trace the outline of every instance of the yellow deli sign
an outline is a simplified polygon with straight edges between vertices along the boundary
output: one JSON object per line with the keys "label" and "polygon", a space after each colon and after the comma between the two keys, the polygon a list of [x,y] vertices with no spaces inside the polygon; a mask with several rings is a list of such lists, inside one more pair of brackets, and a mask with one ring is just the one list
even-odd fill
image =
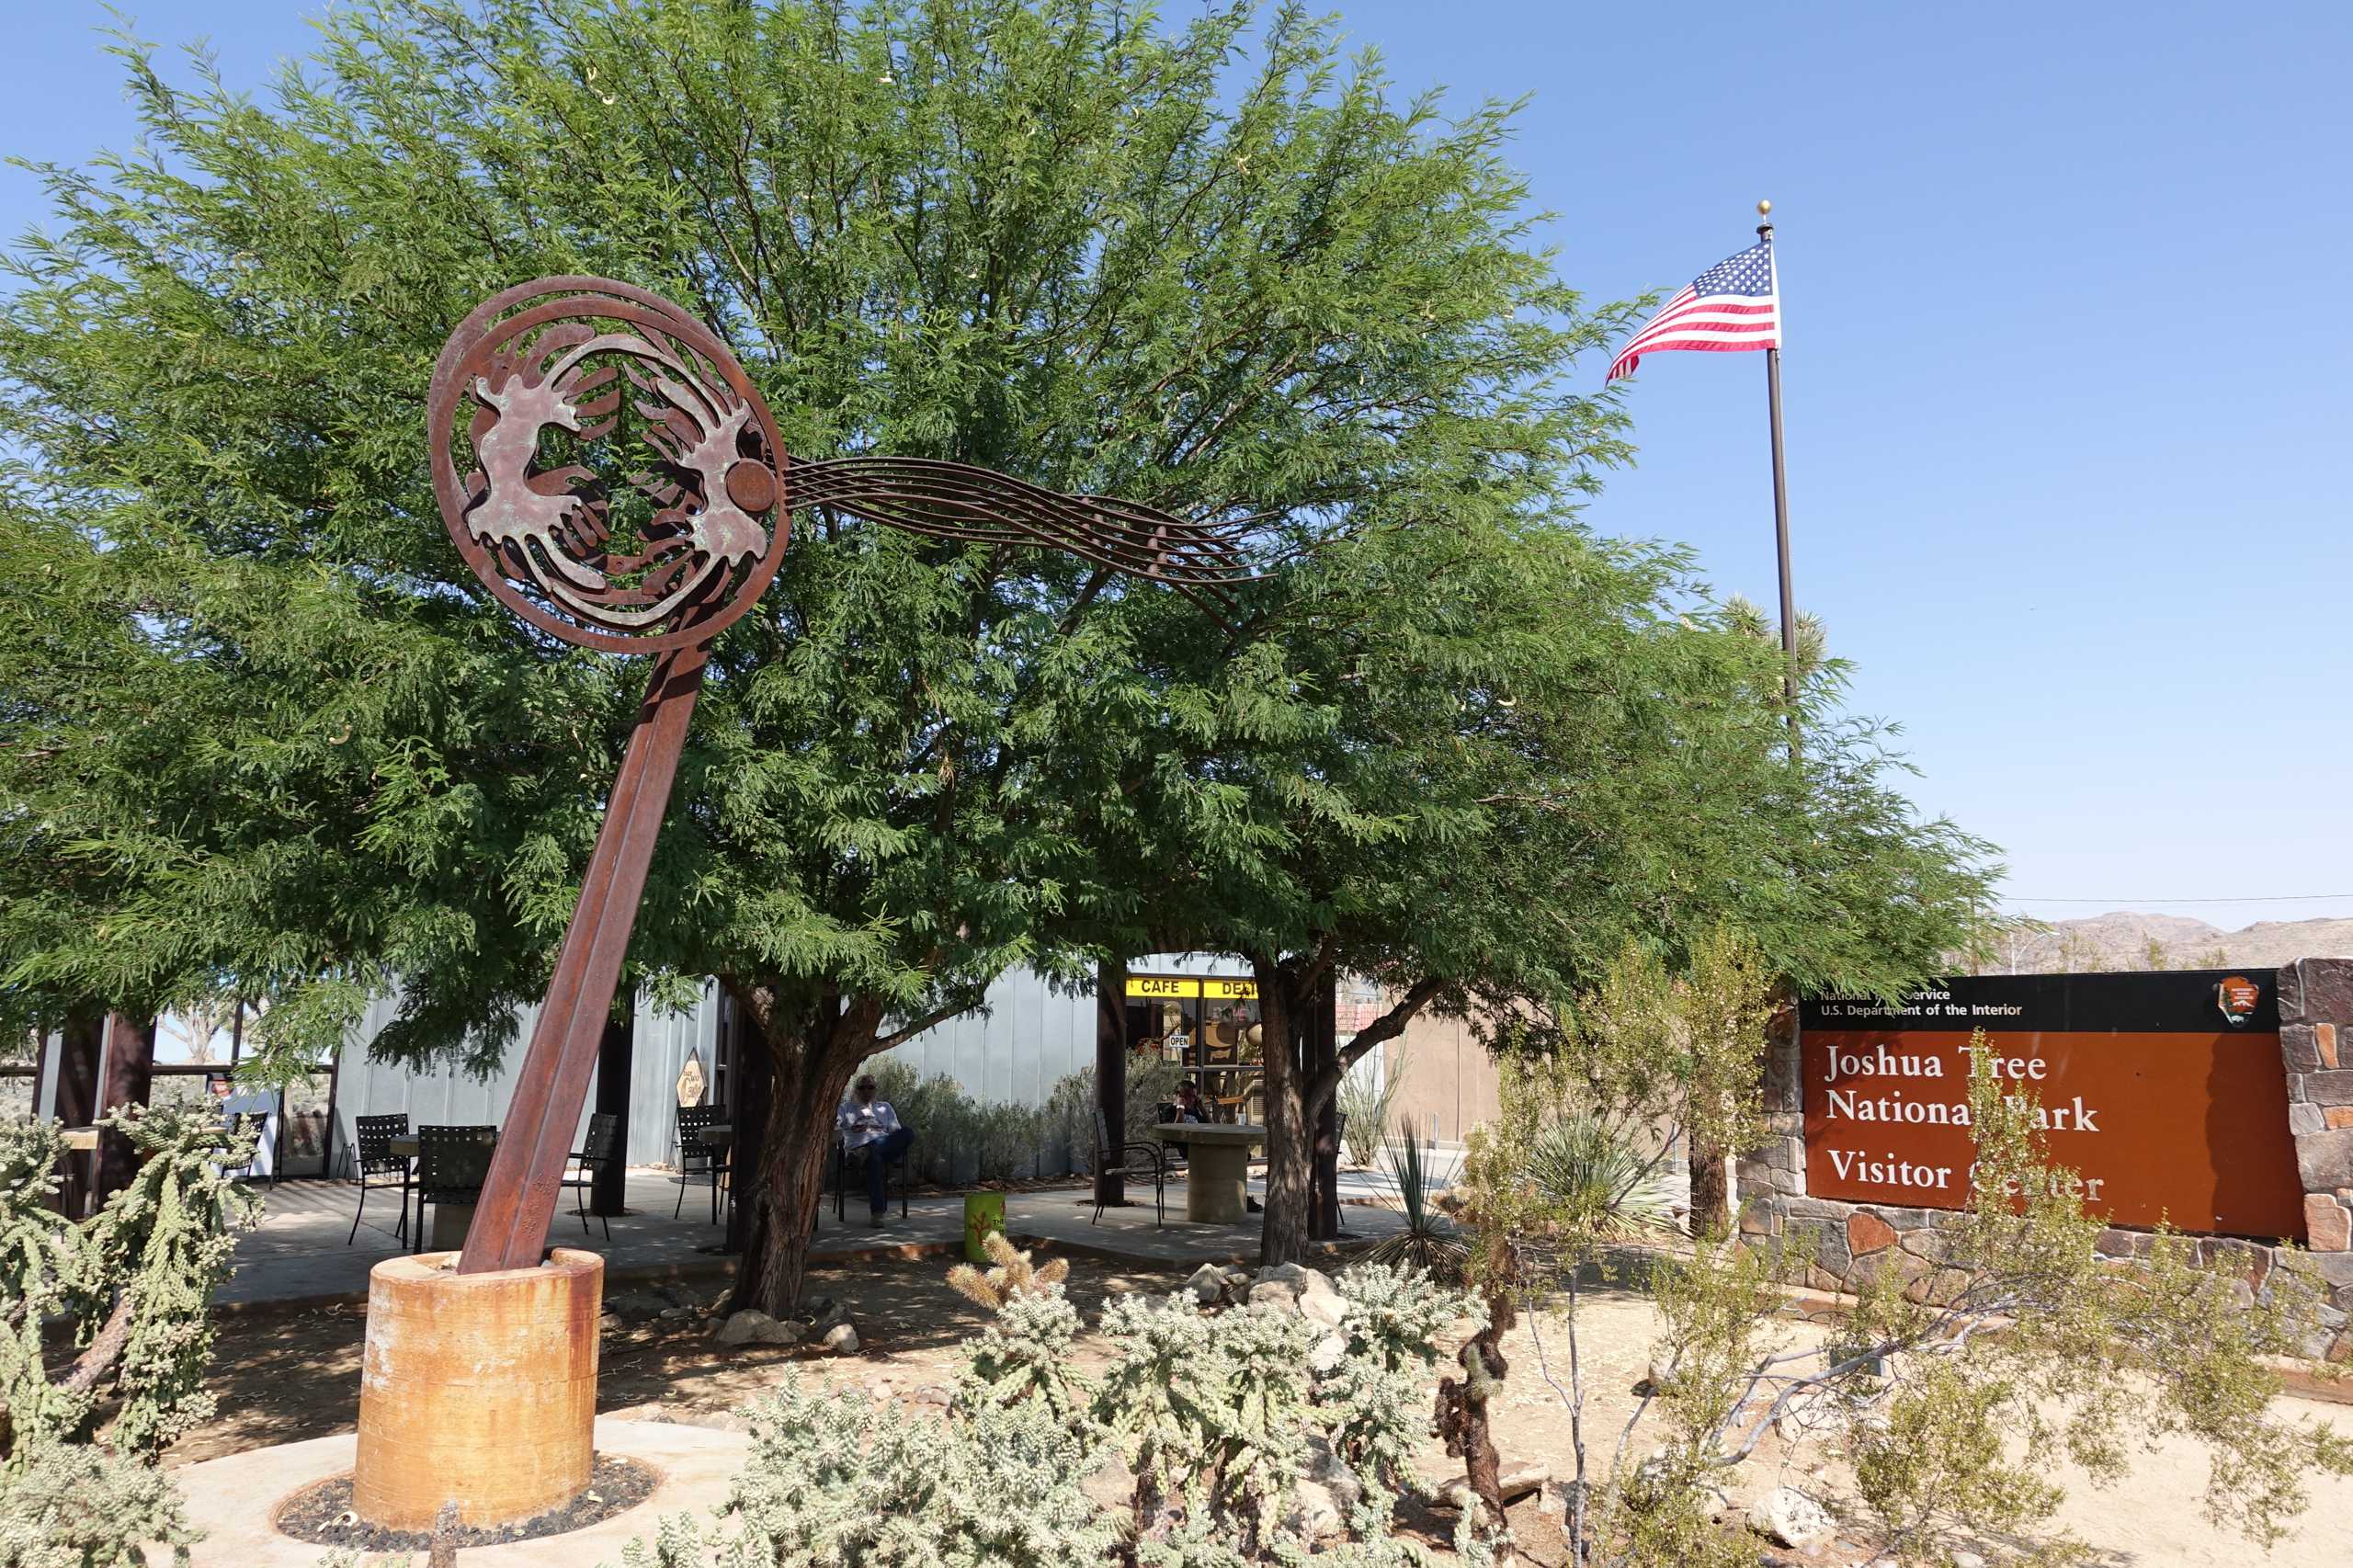
{"label": "yellow deli sign", "polygon": [[1204,997],[1219,1001],[1255,1000],[1258,993],[1254,979],[1212,977],[1142,976],[1130,975],[1125,982],[1125,994],[1130,997],[1151,998],[1188,998]]}

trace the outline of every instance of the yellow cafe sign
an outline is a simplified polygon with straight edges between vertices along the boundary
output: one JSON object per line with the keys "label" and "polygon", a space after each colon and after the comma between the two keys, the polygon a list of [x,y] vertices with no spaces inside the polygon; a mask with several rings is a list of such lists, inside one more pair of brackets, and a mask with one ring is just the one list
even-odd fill
{"label": "yellow cafe sign", "polygon": [[1125,994],[1130,997],[1162,999],[1182,999],[1205,998],[1217,1001],[1256,1000],[1258,992],[1254,979],[1231,977],[1156,976],[1130,974],[1125,983]]}

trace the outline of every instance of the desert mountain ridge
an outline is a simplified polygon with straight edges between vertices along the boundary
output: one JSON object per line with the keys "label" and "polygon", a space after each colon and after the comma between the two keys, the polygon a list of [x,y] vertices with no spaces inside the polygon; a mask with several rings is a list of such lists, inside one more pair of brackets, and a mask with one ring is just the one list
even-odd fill
{"label": "desert mountain ridge", "polygon": [[2353,958],[2353,918],[2317,918],[2296,921],[2262,921],[2230,932],[2192,917],[2120,911],[2042,925],[1999,937],[1975,971],[1982,973],[2084,972],[2231,967],[2274,967],[2296,959],[2313,957]]}

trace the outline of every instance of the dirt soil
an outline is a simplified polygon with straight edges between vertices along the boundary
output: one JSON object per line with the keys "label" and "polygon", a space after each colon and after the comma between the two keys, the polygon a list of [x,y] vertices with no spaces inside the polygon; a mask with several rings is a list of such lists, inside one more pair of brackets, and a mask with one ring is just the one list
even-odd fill
{"label": "dirt soil", "polygon": [[[569,1504],[501,1528],[456,1528],[449,1532],[450,1543],[457,1548],[504,1544],[569,1533],[624,1513],[651,1496],[661,1477],[654,1468],[631,1459],[598,1455],[586,1491]],[[284,1533],[306,1541],[369,1554],[430,1551],[435,1543],[434,1532],[400,1530],[366,1524],[352,1514],[353,1479],[348,1472],[309,1486],[283,1506],[277,1516],[277,1527]],[[455,1505],[445,1505],[445,1511],[454,1513]]]}
{"label": "dirt soil", "polygon": [[[807,1293],[832,1297],[847,1306],[862,1345],[858,1354],[835,1358],[807,1346],[719,1346],[701,1311],[626,1325],[607,1318],[600,1372],[600,1414],[741,1428],[741,1408],[789,1377],[827,1387],[853,1387],[904,1405],[942,1402],[965,1341],[983,1326],[985,1313],[945,1285],[946,1260],[863,1262],[812,1268]],[[2168,1440],[2138,1460],[2120,1485],[2100,1491],[2062,1471],[2072,1494],[2057,1522],[2090,1545],[2098,1568],[2337,1568],[2353,1564],[2353,1481],[2317,1480],[2298,1532],[2268,1555],[2201,1517],[2205,1466],[2192,1444]],[[233,1313],[222,1318],[212,1380],[221,1414],[174,1447],[165,1462],[175,1467],[248,1449],[349,1430],[356,1415],[364,1313],[351,1307]],[[1605,1463],[1639,1397],[1658,1322],[1646,1296],[1623,1289],[1586,1295],[1579,1361],[1589,1392],[1587,1449]],[[1507,1335],[1508,1393],[1495,1422],[1506,1469],[1539,1462],[1558,1478],[1573,1471],[1571,1432],[1553,1382],[1567,1383],[1565,1325],[1549,1313]],[[1851,1494],[1836,1445],[1807,1444],[1793,1451],[1770,1437],[1727,1486],[1738,1507],[1785,1483],[1807,1488],[1837,1508]],[[1090,1323],[1108,1294],[1174,1290],[1190,1270],[1129,1268],[1074,1259],[1068,1290]],[[1528,1558],[1542,1568],[1563,1561],[1556,1489],[1513,1507],[1514,1528]],[[1875,1556],[1870,1531],[1857,1518],[1834,1544],[1803,1553],[1775,1550],[1768,1560],[1820,1568],[1847,1568]],[[2353,1440],[2353,1408],[2282,1397],[2281,1415],[2325,1421]],[[1400,1526],[1442,1547],[1452,1517],[1417,1506]],[[699,1308],[716,1301],[725,1283],[718,1278],[661,1288]],[[1434,1439],[1421,1457],[1433,1481],[1462,1473]],[[1108,1359],[1106,1344],[1090,1335],[1080,1343],[1079,1365],[1092,1370]],[[1646,1454],[1661,1438],[1645,1426],[1629,1450]],[[1993,1564],[2008,1555],[1999,1541],[1978,1544]],[[1795,1320],[1786,1329],[1793,1340],[1819,1331]]]}

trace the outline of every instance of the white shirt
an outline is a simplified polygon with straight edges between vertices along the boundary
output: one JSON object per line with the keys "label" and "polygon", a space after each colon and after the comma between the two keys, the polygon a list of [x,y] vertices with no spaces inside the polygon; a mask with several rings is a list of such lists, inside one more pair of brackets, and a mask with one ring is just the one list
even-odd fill
{"label": "white shirt", "polygon": [[846,1148],[855,1150],[882,1139],[899,1130],[901,1124],[891,1103],[879,1098],[868,1105],[860,1105],[854,1096],[843,1103],[837,1117],[837,1124]]}

